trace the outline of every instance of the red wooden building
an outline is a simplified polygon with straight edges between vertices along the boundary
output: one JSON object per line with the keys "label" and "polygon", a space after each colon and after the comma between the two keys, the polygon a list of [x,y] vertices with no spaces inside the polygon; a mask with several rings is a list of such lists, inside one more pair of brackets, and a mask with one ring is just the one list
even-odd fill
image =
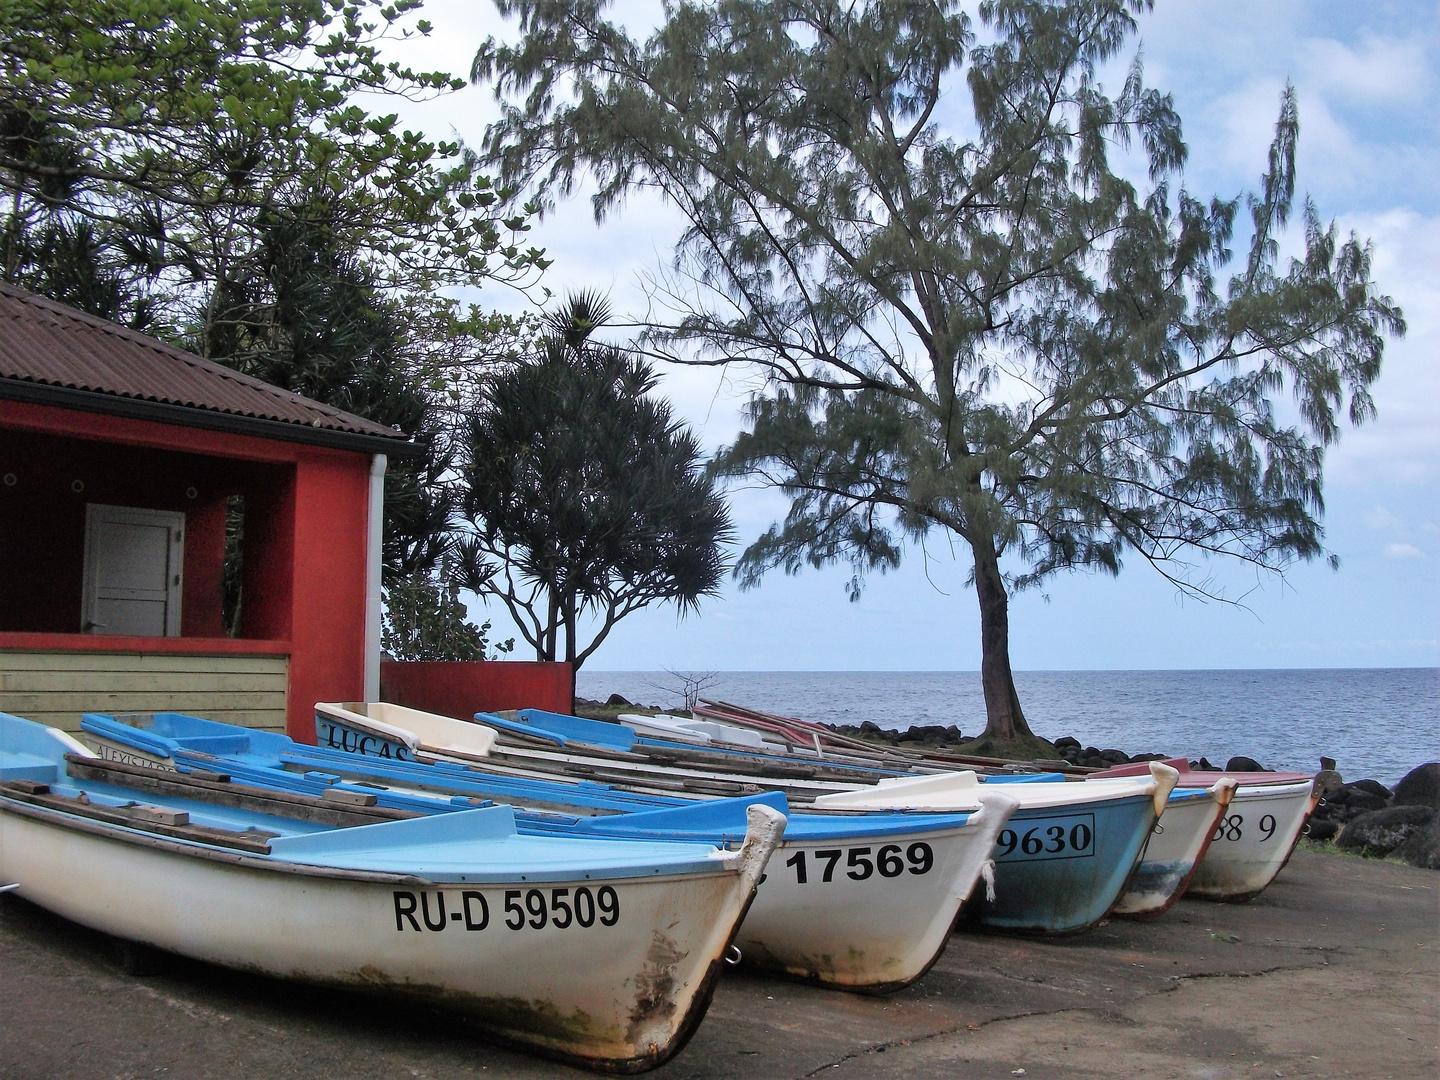
{"label": "red wooden building", "polygon": [[[242,375],[141,334],[0,284],[0,710],[74,730],[83,711],[181,711],[277,730],[312,742],[314,701],[379,698],[380,508],[387,457],[418,451],[404,434]],[[244,529],[238,553],[240,587],[228,634],[223,601],[227,514]]]}

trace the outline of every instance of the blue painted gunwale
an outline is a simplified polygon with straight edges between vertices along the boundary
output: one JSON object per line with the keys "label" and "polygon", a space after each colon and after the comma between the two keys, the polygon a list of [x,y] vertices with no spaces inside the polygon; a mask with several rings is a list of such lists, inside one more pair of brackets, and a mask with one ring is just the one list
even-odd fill
{"label": "blue painted gunwale", "polygon": [[[341,828],[181,798],[138,793],[124,786],[71,779],[66,772],[65,747],[42,725],[0,712],[0,780],[26,779],[50,785],[52,792],[74,797],[83,791],[93,804],[121,807],[139,802],[187,812],[193,824],[235,831],[258,829],[280,835],[270,840],[271,855],[246,855],[247,859],[352,870],[413,875],[434,882],[506,883],[635,878],[666,875],[724,872],[712,843],[688,841],[684,838],[610,838],[529,834],[517,828],[513,810],[507,806],[466,807],[453,813]],[[235,854],[234,850],[191,840],[166,837],[173,845]],[[135,836],[153,835],[138,827],[106,824],[106,828]],[[56,810],[46,812],[60,819],[85,819]],[[0,790],[0,809],[13,802]]]}
{"label": "blue painted gunwale", "polygon": [[[933,814],[882,812],[843,815],[791,813],[784,795],[779,792],[705,801],[635,793],[588,781],[577,783],[500,776],[452,763],[425,764],[364,756],[296,743],[287,736],[245,729],[181,714],[155,713],[149,729],[136,728],[103,714],[85,714],[83,729],[172,759],[181,767],[221,771],[252,784],[318,795],[331,786],[375,796],[378,804],[430,814],[469,808],[473,799],[534,801],[554,805],[569,802],[579,809],[607,811],[604,816],[570,815],[516,808],[516,825],[522,834],[693,840],[721,844],[736,844],[745,836],[745,808],[761,802],[787,815],[785,842],[820,842],[936,831],[960,827],[970,819],[967,813]],[[438,794],[380,789],[344,779],[346,775],[428,787]],[[225,745],[230,752],[217,754],[190,749],[196,744],[211,747]],[[247,752],[234,753],[240,742],[251,742]]]}
{"label": "blue painted gunwale", "polygon": [[[1037,773],[1026,774],[980,775],[981,782],[1002,784],[1015,783],[1039,783],[1080,782],[1084,781],[1069,781],[1064,773]],[[1210,793],[1208,788],[1183,788],[1177,785],[1167,798],[1167,806],[1171,804],[1208,797]],[[1131,779],[1143,781],[1149,777],[1138,775],[1133,777],[1112,777],[1106,779]]]}

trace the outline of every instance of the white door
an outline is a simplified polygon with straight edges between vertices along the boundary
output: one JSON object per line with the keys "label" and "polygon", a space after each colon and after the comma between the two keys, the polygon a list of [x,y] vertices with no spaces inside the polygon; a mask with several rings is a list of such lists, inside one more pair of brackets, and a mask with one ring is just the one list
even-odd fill
{"label": "white door", "polygon": [[86,633],[152,636],[178,636],[180,631],[180,605],[182,581],[184,513],[90,504],[86,507],[86,527],[82,627]]}

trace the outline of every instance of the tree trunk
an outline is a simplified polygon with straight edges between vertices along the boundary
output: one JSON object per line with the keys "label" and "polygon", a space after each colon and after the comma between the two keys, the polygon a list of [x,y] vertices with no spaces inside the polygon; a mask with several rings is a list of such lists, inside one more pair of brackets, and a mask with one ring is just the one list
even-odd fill
{"label": "tree trunk", "polygon": [[576,623],[577,616],[575,595],[571,594],[566,597],[564,606],[565,636],[565,660],[574,665],[576,657],[577,647],[576,641],[578,630]]}
{"label": "tree trunk", "polygon": [[559,603],[556,591],[552,586],[548,591],[547,625],[541,636],[542,648],[537,649],[537,659],[541,661],[555,661],[557,631],[559,618]]}
{"label": "tree trunk", "polygon": [[981,619],[982,658],[981,673],[987,716],[985,735],[1006,740],[1032,735],[1025,718],[1015,689],[1008,648],[1008,597],[998,563],[998,556],[992,539],[988,536],[972,541],[975,563],[975,579]]}

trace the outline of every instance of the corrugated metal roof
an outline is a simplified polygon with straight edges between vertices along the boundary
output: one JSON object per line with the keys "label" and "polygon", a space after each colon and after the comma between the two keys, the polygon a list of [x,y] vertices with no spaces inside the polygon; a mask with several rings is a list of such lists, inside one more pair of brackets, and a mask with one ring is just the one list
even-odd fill
{"label": "corrugated metal roof", "polygon": [[142,334],[0,282],[0,379],[71,389],[329,431],[408,441],[404,433],[245,375]]}

